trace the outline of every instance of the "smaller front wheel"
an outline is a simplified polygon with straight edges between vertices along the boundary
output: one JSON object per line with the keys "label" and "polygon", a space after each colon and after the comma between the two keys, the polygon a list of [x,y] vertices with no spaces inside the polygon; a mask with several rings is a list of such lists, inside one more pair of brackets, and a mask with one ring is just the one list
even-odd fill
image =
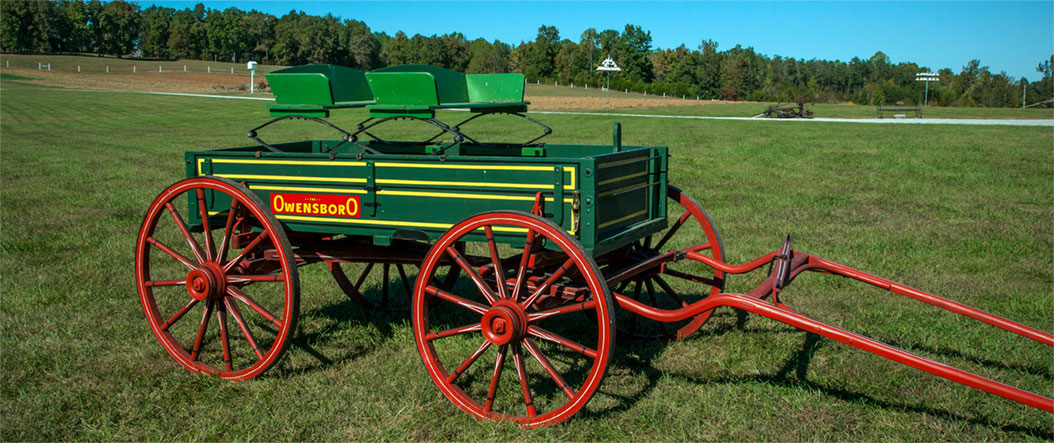
{"label": "smaller front wheel", "polygon": [[[480,419],[510,420],[527,427],[550,425],[565,420],[583,408],[596,391],[603,378],[614,346],[612,297],[592,258],[584,253],[580,243],[550,221],[523,212],[492,212],[475,215],[453,226],[437,241],[423,262],[414,291],[412,318],[415,340],[427,372],[445,396],[459,408]],[[436,270],[444,263],[453,263],[468,277],[452,289],[444,289]],[[466,242],[463,250],[453,246],[458,242]]]}
{"label": "smaller front wheel", "polygon": [[[150,327],[170,356],[189,371],[214,374],[226,379],[243,380],[259,375],[274,365],[283,353],[296,327],[299,302],[299,280],[294,258],[284,230],[255,194],[235,182],[223,178],[193,177],[173,184],[158,196],[148,210],[138,236],[135,257],[136,281],[141,303]],[[185,216],[180,208],[189,208]]]}

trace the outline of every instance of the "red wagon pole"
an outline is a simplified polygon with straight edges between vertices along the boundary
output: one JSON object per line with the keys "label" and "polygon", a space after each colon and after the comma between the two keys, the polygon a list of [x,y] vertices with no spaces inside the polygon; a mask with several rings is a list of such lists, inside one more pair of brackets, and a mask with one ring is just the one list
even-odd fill
{"label": "red wagon pole", "polygon": [[760,285],[748,294],[723,293],[706,298],[679,309],[669,310],[650,306],[619,293],[612,293],[620,307],[650,319],[663,322],[680,321],[721,306],[739,308],[814,333],[962,384],[1049,412],[1054,413],[1054,400],[971,373],[903,350],[859,334],[821,322],[794,311],[776,300],[770,303],[763,299],[789,284],[796,276],[805,271],[823,272],[839,275],[857,280],[961,314],[1053,347],[1054,336],[1027,326],[975,308],[820,258],[797,251],[789,251],[789,240],[781,251],[775,251],[743,265],[732,265],[723,263],[689,249],[684,251],[671,251],[674,257],[682,257],[703,263],[725,273],[740,274],[749,272],[776,261],[773,273]]}

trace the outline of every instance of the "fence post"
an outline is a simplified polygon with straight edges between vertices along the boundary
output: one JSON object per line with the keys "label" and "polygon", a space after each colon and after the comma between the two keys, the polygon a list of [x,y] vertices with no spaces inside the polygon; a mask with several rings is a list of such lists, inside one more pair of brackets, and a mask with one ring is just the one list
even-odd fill
{"label": "fence post", "polygon": [[211,73],[211,66],[208,66],[208,73]]}
{"label": "fence post", "polygon": [[77,72],[80,73],[81,71],[81,67],[79,64],[77,67]]}
{"label": "fence post", "polygon": [[10,67],[9,62],[9,60],[6,60],[5,63],[6,63],[6,67],[8,68]]}
{"label": "fence post", "polygon": [[109,67],[110,66],[106,66],[106,73],[109,73],[110,72]]}
{"label": "fence post", "polygon": [[133,65],[133,73],[137,72],[136,71],[136,66]]}
{"label": "fence post", "polygon": [[51,71],[51,63],[48,63],[48,71]]}
{"label": "fence post", "polygon": [[184,67],[184,72],[188,72],[187,71],[186,65],[182,66]]}
{"label": "fence post", "polygon": [[234,73],[234,69],[232,66],[231,71],[232,76]]}
{"label": "fence post", "polygon": [[159,73],[164,71],[162,71],[162,67],[160,64],[159,67]]}

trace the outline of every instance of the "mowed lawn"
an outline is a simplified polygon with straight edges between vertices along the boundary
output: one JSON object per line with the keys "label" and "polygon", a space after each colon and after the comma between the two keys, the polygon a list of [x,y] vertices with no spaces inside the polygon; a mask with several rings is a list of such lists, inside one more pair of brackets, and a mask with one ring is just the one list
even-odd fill
{"label": "mowed lawn", "polygon": [[[246,131],[268,119],[263,102],[119,93],[45,90],[7,79],[0,95],[0,366],[0,440],[186,440],[191,439],[338,440],[989,440],[1054,439],[1053,415],[948,381],[758,316],[740,322],[731,310],[720,311],[696,334],[680,342],[619,342],[605,381],[589,405],[571,420],[550,428],[526,431],[505,423],[479,423],[453,406],[428,379],[414,345],[408,314],[367,311],[347,300],[322,266],[303,267],[300,334],[281,363],[259,379],[235,384],[186,372],[167,355],[146,324],[134,285],[133,252],[137,231],[148,205],[164,187],[184,177],[183,151],[244,145]],[[793,236],[795,248],[967,303],[1049,332],[1054,331],[1054,133],[1051,128],[663,120],[622,117],[625,143],[671,146],[670,180],[697,198],[716,221],[731,263],[741,263],[776,249],[787,232]],[[1054,396],[1054,355],[1049,347],[899,296],[835,277],[812,274],[798,278],[782,298],[810,316],[1049,397]],[[608,144],[615,117],[539,115],[556,132],[547,141]],[[528,123],[484,120],[470,126],[479,139],[524,140],[535,131]],[[269,140],[334,137],[322,127],[301,122],[281,124],[261,136]],[[761,280],[758,276],[730,279],[731,291],[747,291]],[[348,128],[365,115],[353,110],[332,119]]]}

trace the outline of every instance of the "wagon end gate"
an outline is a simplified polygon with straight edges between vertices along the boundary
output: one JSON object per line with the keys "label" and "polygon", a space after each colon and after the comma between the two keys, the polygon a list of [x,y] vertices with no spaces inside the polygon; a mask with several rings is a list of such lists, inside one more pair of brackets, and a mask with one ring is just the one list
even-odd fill
{"label": "wagon end gate", "polygon": [[[793,249],[788,235],[781,248],[742,265],[731,265],[698,252],[696,248],[673,251],[654,257],[650,266],[664,268],[666,263],[681,260],[693,260],[728,274],[742,274],[754,271],[771,264],[771,272],[761,284],[747,293],[722,293],[708,297],[678,309],[659,309],[617,292],[612,293],[619,307],[655,321],[672,322],[688,319],[724,306],[745,310],[889,359],[944,378],[1049,412],[1054,413],[1054,400],[1002,383],[914,354],[866,336],[813,319],[787,306],[781,298],[782,291],[802,272],[809,271],[836,275],[855,280],[965,316],[1050,346],[1054,346],[1054,336],[1030,327],[960,303]],[[630,277],[625,272],[607,278],[608,285],[617,283]]]}

